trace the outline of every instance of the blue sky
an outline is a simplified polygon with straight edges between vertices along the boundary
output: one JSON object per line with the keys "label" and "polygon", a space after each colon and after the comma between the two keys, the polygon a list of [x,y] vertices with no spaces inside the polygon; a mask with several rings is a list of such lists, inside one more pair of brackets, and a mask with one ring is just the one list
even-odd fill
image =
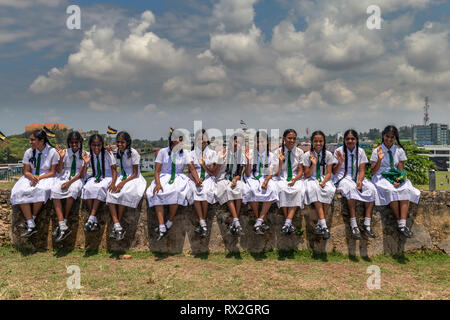
{"label": "blue sky", "polygon": [[[0,130],[7,135],[22,132],[25,124],[56,121],[78,130],[103,129],[108,125],[128,131],[135,137],[154,139],[166,134],[170,126],[192,129],[194,120],[203,120],[204,126],[222,129],[239,127],[239,119],[245,119],[248,125],[257,128],[296,128],[298,132],[304,132],[306,127],[330,132],[343,131],[351,127],[361,130],[393,124],[400,126],[421,123],[424,96],[430,96],[431,121],[449,123],[450,79],[449,31],[450,2],[429,0],[389,1],[338,0],[330,2],[306,0],[126,1],[0,0]],[[367,5],[379,3],[382,20],[382,30],[368,30],[365,26]],[[81,9],[82,30],[68,30],[65,25],[68,16],[65,12],[69,4],[78,4]]]}

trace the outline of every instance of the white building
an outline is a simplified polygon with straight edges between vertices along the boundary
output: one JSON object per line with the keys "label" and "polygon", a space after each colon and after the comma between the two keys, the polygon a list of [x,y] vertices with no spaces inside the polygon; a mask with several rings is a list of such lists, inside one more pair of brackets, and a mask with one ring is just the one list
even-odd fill
{"label": "white building", "polygon": [[[450,147],[447,145],[425,145],[421,148],[431,151],[431,153],[429,154],[421,154],[428,157],[433,161],[435,162],[438,167],[438,170],[448,170],[450,167]],[[441,166],[445,165],[445,168]]]}

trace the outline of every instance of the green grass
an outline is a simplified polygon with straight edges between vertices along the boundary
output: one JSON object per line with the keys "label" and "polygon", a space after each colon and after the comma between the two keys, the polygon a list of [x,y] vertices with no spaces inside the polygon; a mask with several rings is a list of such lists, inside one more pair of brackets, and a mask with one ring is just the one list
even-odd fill
{"label": "green grass", "polygon": [[[245,252],[224,254],[220,253],[194,255],[187,253],[173,255],[149,252],[127,252],[133,258],[121,261],[118,253],[102,251],[95,254],[87,254],[82,250],[33,252],[28,250],[18,250],[12,247],[0,247],[0,299],[273,299],[450,299],[449,256],[440,252],[428,251],[402,255],[382,255],[369,258],[351,257],[339,253],[315,254],[308,251],[273,251],[257,254]],[[66,286],[67,277],[66,268],[71,265],[78,265],[81,271],[81,290],[69,290]],[[367,269],[372,264],[381,268],[381,290],[370,290],[366,287]]]}
{"label": "green grass", "polygon": [[[446,171],[436,171],[436,190],[450,190],[450,184],[448,183],[447,182],[446,176],[448,176],[450,180],[450,172]],[[416,185],[414,186],[420,190],[424,190],[425,191],[429,190],[429,185]]]}

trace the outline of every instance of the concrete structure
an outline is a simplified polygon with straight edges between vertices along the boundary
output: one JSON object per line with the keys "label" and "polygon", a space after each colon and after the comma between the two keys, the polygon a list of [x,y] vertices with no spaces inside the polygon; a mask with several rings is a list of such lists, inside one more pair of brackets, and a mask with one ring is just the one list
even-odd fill
{"label": "concrete structure", "polygon": [[443,170],[448,170],[450,167],[450,147],[447,145],[425,145],[421,148],[423,148],[432,152],[429,154],[421,154],[430,158],[430,160],[434,161],[438,167],[438,170],[442,171]]}
{"label": "concrete structure", "polygon": [[[109,235],[113,226],[107,206],[102,205],[97,215],[100,226],[100,231],[86,234],[82,228],[88,217],[88,213],[83,202],[79,200],[75,202],[72,213],[67,221],[73,231],[71,235],[60,244],[55,243],[51,233],[57,223],[51,200],[45,205],[36,220],[39,232],[28,239],[19,238],[23,230],[19,225],[24,219],[18,207],[11,207],[9,202],[10,190],[0,190],[0,244],[11,243],[17,247],[36,249],[67,249],[80,248],[94,251],[101,249],[116,251],[132,250],[174,253],[189,252],[193,254],[212,252],[236,252],[244,250],[251,252],[262,252],[278,249],[282,250],[303,249],[319,252],[328,252],[335,251],[350,255],[371,256],[377,254],[396,254],[425,248],[442,250],[450,254],[450,191],[422,192],[419,205],[411,204],[407,223],[414,233],[414,238],[406,239],[397,233],[394,215],[388,206],[375,207],[372,222],[372,227],[377,237],[373,239],[352,240],[349,225],[349,214],[345,199],[336,194],[326,218],[332,237],[327,241],[323,241],[320,236],[313,235],[314,225],[318,219],[313,207],[306,205],[304,210],[298,210],[292,222],[297,229],[297,233],[290,236],[281,235],[280,230],[284,222],[284,216],[274,203],[267,217],[270,228],[264,236],[257,235],[251,230],[255,219],[248,205],[243,205],[240,219],[245,233],[240,237],[234,237],[226,233],[233,219],[226,206],[214,205],[209,207],[207,221],[211,234],[206,238],[200,238],[193,230],[199,221],[192,206],[180,207],[174,220],[174,224],[166,238],[157,243],[154,229],[157,225],[156,215],[153,208],[148,208],[145,196],[137,209],[127,209],[121,222],[126,231],[125,238],[121,242],[110,240]],[[362,225],[364,218],[364,206],[358,202],[357,209],[358,224]]]}

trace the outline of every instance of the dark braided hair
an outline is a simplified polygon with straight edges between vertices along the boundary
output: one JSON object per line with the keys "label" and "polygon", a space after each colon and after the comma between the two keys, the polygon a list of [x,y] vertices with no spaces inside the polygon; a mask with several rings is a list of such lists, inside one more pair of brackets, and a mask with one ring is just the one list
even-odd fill
{"label": "dark braided hair", "polygon": [[93,177],[96,177],[96,168],[94,162],[94,154],[91,148],[91,146],[94,140],[100,140],[102,145],[101,152],[102,172],[102,176],[104,179],[105,175],[105,153],[104,142],[102,136],[98,134],[94,134],[90,136],[88,144],[89,144],[91,157],[91,166],[93,170]]}
{"label": "dark braided hair", "polygon": [[313,132],[311,136],[311,151],[309,152],[314,152],[313,141],[313,140],[316,135],[320,135],[322,136],[324,140],[324,144],[322,150],[322,158],[320,164],[321,167],[322,165],[322,171],[325,175],[326,171],[325,159],[326,157],[326,140],[325,135],[322,131],[318,130],[314,132]]}
{"label": "dark braided hair", "polygon": [[207,134],[205,129],[201,129],[196,132],[194,140],[192,144],[191,145],[191,151],[195,149],[195,144],[199,135],[203,135],[206,136],[207,140],[207,146],[211,145],[210,144],[209,138]]}
{"label": "dark braided hair", "polygon": [[[125,131],[122,131],[117,134],[116,139],[121,138],[125,140],[126,142],[126,147],[127,157],[130,158],[132,153],[131,150],[132,139],[131,138],[129,134]],[[122,155],[120,151],[118,150],[116,154],[117,159],[121,159]]]}
{"label": "dark braided hair", "polygon": [[[286,129],[283,134],[282,144],[281,148],[281,152],[284,153],[284,149],[285,145],[284,139],[286,138],[289,133],[295,133],[296,137],[297,136],[297,132],[293,129]],[[286,161],[286,157],[285,156],[284,162]]]}
{"label": "dark braided hair", "polygon": [[[45,131],[41,129],[36,129],[31,132],[30,137],[31,135],[33,136],[37,139],[41,141],[44,140],[44,145],[48,144],[51,148],[52,147],[54,146],[51,144]],[[33,149],[33,151],[32,155],[29,159],[29,162],[35,166],[36,164],[36,149]]]}
{"label": "dark braided hair", "polygon": [[[340,181],[346,177],[348,169],[347,165],[348,161],[348,158],[347,147],[345,143],[345,140],[349,134],[353,135],[356,139],[357,140],[356,147],[356,153],[355,151],[356,157],[356,167],[355,165],[356,175],[355,177],[356,179],[359,173],[359,139],[358,134],[355,130],[351,129],[348,129],[344,134],[344,140],[343,149],[345,156],[345,169],[343,177],[336,182],[336,187],[339,185]],[[353,181],[353,176],[352,179]]]}
{"label": "dark braided hair", "polygon": [[68,148],[70,148],[70,144],[69,144],[71,140],[75,138],[77,140],[80,142],[79,153],[79,159],[82,160],[82,155],[83,141],[84,141],[81,135],[78,131],[73,131],[69,133],[67,137],[67,144]]}
{"label": "dark braided hair", "polygon": [[[227,152],[228,156],[227,157],[227,163],[226,172],[225,170],[226,175],[232,174],[232,172],[230,172],[230,161],[233,156],[234,158],[234,141],[238,141],[238,137],[243,138],[244,138],[242,134],[238,133],[233,134],[233,139],[230,139],[230,140]],[[236,165],[236,171],[234,176],[241,175],[242,168],[242,164],[240,163],[241,155],[242,151],[238,143],[237,149],[237,153],[238,165],[234,164],[232,165]]]}
{"label": "dark braided hair", "polygon": [[259,148],[259,140],[260,138],[264,139],[265,137],[266,141],[266,160],[264,164],[264,168],[268,168],[269,162],[269,146],[270,144],[268,136],[266,132],[262,131],[257,131],[256,136],[256,146],[255,151],[253,154],[254,159],[256,154],[256,158],[253,165],[252,170],[254,176],[258,168],[257,167],[258,157],[259,151],[258,146]]}
{"label": "dark braided hair", "polygon": [[389,125],[382,131],[382,143],[384,143],[384,137],[387,133],[392,132],[394,135],[396,139],[397,144],[403,149],[405,149],[404,148],[400,142],[399,138],[399,134],[398,130],[395,126]]}

